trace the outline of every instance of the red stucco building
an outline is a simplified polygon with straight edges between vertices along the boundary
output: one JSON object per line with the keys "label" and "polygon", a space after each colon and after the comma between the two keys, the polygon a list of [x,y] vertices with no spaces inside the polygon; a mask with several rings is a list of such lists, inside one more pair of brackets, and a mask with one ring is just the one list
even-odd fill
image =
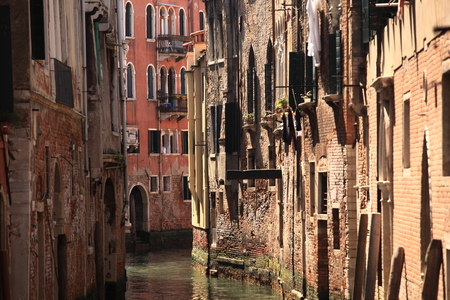
{"label": "red stucco building", "polygon": [[191,34],[204,28],[203,1],[172,0],[162,2],[137,0],[125,2],[125,32],[127,45],[125,45],[127,70],[126,75],[127,116],[129,180],[128,189],[131,204],[129,214],[131,225],[132,240],[143,239],[152,247],[176,245],[184,244],[189,245],[191,240],[191,203],[187,181],[188,177],[187,134],[186,66],[189,47],[184,45],[192,40]]}

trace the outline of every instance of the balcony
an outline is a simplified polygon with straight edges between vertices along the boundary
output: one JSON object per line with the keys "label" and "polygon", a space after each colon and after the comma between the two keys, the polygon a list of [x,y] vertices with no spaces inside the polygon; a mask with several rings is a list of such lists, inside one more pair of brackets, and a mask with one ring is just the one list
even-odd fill
{"label": "balcony", "polygon": [[161,114],[161,118],[162,120],[167,118],[180,120],[187,116],[187,99],[186,95],[178,94],[162,94],[158,97],[159,103],[159,107]]}
{"label": "balcony", "polygon": [[169,61],[175,59],[178,61],[186,57],[187,49],[183,44],[192,40],[192,38],[188,36],[167,35],[158,35],[158,46],[157,50],[159,55],[159,62],[166,59]]}

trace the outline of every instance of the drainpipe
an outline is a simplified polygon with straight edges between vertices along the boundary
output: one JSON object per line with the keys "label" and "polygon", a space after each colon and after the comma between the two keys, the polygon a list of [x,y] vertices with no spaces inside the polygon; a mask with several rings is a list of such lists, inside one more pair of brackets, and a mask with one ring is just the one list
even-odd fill
{"label": "drainpipe", "polygon": [[[86,211],[89,211],[90,194],[89,187],[90,187],[89,180],[90,175],[89,170],[88,147],[88,114],[87,85],[87,69],[86,46],[86,21],[85,2],[84,0],[80,0],[81,5],[82,33],[82,69],[83,83],[82,89],[84,112],[84,145],[85,167],[85,172],[86,176],[85,181],[85,199]],[[84,275],[84,294],[86,297],[87,274],[85,270]],[[88,244],[88,240],[87,235],[90,230],[86,230],[85,239],[86,246]],[[86,217],[86,229],[89,229],[89,222]],[[86,257],[84,266],[86,270],[87,270],[87,259]]]}
{"label": "drainpipe", "polygon": [[127,152],[126,125],[126,98],[124,94],[123,69],[123,41],[124,37],[123,30],[123,24],[122,20],[123,14],[123,4],[122,0],[116,0],[117,20],[118,35],[119,69],[119,80],[120,88],[119,92],[122,103],[122,150],[124,158],[123,166],[124,192],[124,204],[122,212],[122,220],[123,220],[127,211],[129,203],[128,184]]}

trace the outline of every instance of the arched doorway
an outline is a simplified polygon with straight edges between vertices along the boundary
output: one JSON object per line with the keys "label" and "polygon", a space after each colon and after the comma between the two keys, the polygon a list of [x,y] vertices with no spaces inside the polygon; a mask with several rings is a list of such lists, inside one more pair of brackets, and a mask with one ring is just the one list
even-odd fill
{"label": "arched doorway", "polygon": [[132,201],[132,208],[134,208],[134,212],[131,213],[131,220],[132,226],[136,232],[137,233],[143,231],[143,217],[144,213],[143,208],[143,204],[141,192],[140,192],[138,187],[134,187],[131,192],[130,200]]}

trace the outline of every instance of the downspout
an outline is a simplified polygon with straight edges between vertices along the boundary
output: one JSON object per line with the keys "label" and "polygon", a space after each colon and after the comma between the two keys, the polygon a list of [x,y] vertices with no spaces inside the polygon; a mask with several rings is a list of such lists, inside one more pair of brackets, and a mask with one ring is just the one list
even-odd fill
{"label": "downspout", "polygon": [[[84,146],[85,168],[85,187],[85,208],[87,212],[89,212],[90,202],[90,184],[89,180],[90,176],[89,167],[88,144],[88,111],[87,88],[87,74],[86,33],[86,15],[85,2],[84,0],[80,0],[81,5],[82,33],[82,68],[83,84],[82,88],[84,116]],[[88,235],[90,231],[88,219],[86,217],[86,227],[85,238],[85,242],[89,248],[88,239]],[[86,292],[87,281],[87,272],[85,270],[84,275],[84,294],[86,297],[87,291]],[[86,257],[84,268],[87,270],[87,258]]]}
{"label": "downspout", "polygon": [[128,208],[129,203],[128,186],[128,178],[127,155],[127,148],[126,129],[127,125],[126,120],[126,98],[124,94],[123,66],[123,41],[124,37],[123,30],[123,24],[122,20],[123,14],[123,5],[122,0],[116,0],[117,20],[118,35],[119,69],[119,82],[120,88],[119,92],[122,103],[122,150],[124,158],[123,166],[124,192],[124,204],[122,212],[122,220],[124,219]]}

